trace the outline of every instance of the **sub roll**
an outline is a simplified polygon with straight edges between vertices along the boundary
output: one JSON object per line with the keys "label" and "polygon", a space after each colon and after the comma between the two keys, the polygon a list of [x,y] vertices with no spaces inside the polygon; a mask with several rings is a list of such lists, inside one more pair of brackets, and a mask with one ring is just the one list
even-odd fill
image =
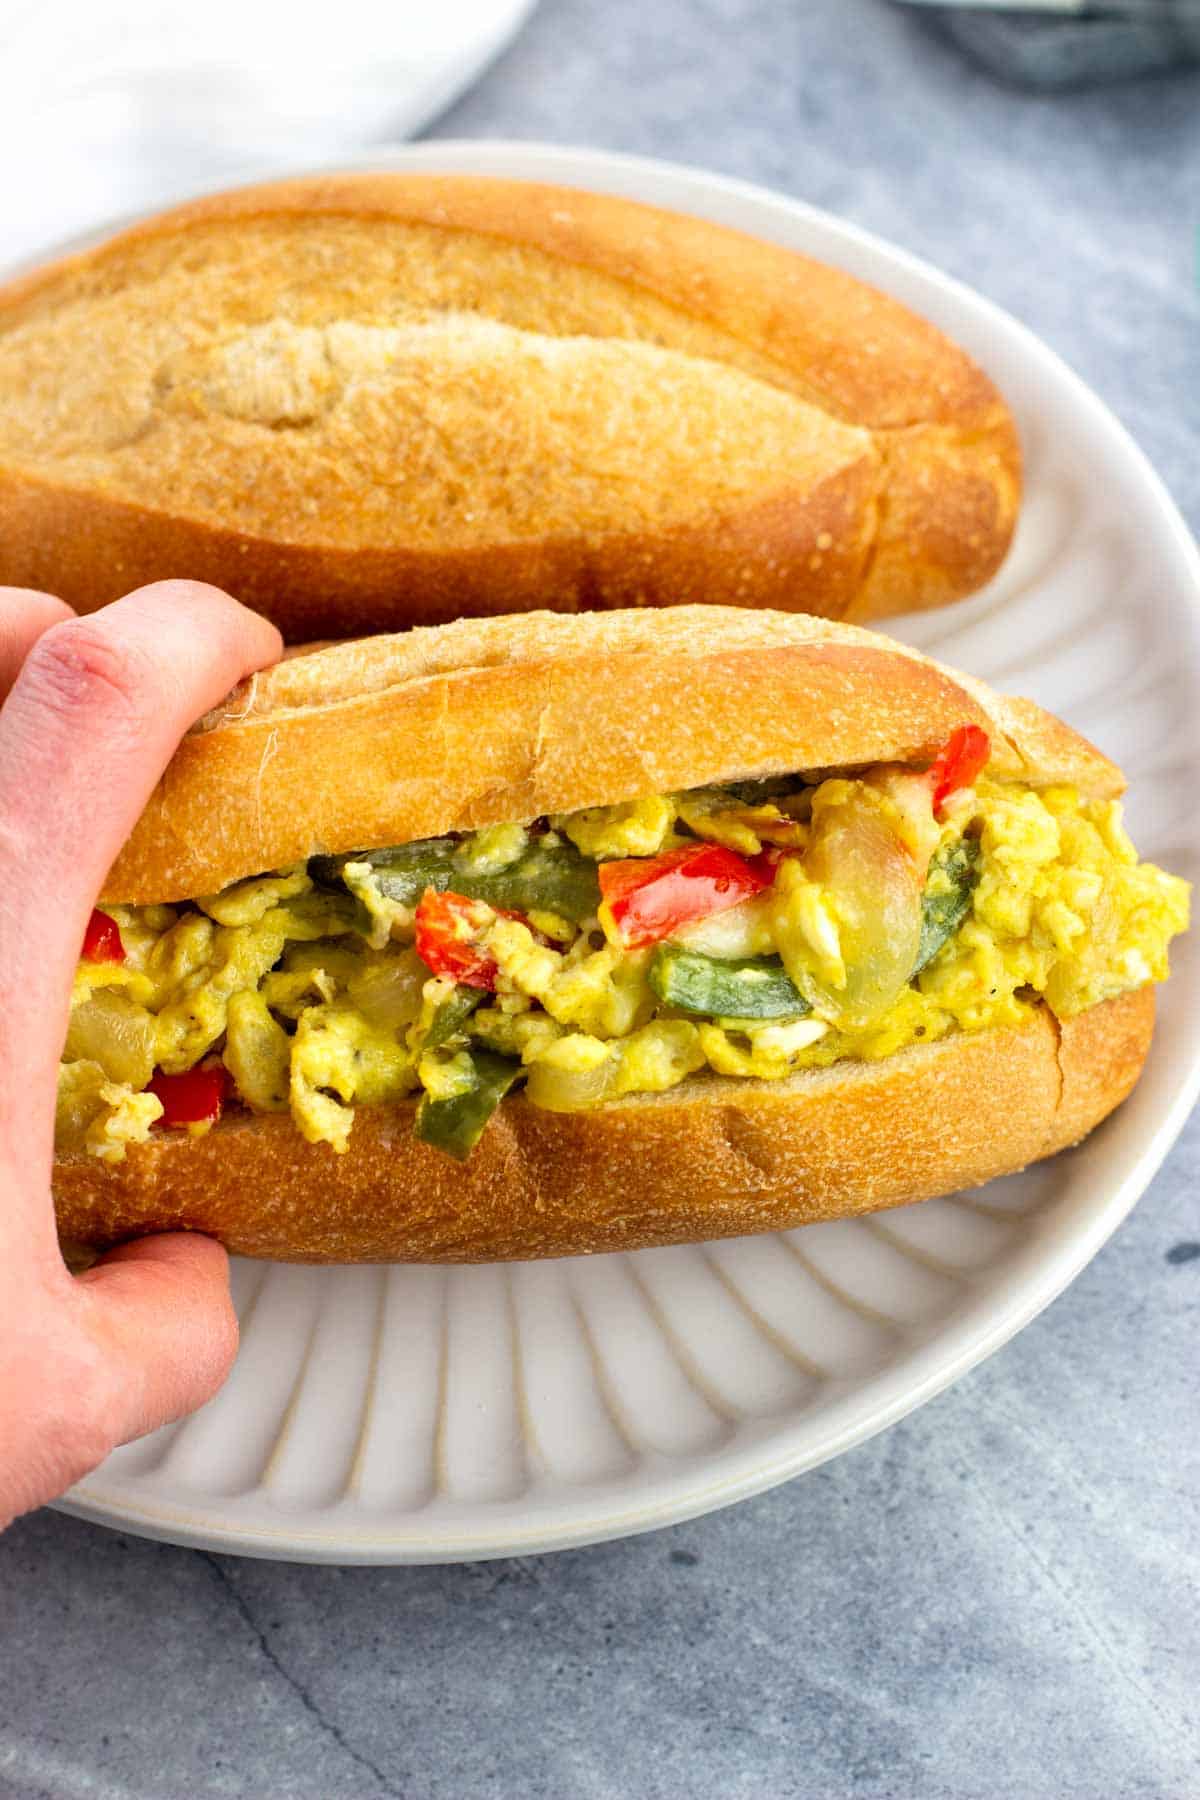
{"label": "sub roll", "polygon": [[251,187],[178,208],[0,289],[0,582],[45,588],[84,611],[181,570],[222,587],[273,619],[292,642],[541,608],[570,611],[698,601],[863,618],[947,603],[985,583],[1006,553],[1019,505],[1020,456],[1011,413],[983,371],[929,322],[844,272],[721,226],[604,195],[485,178],[381,173],[307,178]]}
{"label": "sub roll", "polygon": [[201,1229],[243,1254],[302,1261],[478,1261],[624,1249],[788,1227],[919,1200],[1007,1174],[1079,1140],[1128,1094],[1146,1058],[1169,939],[1188,923],[1188,884],[1138,859],[1121,824],[1121,771],[1059,720],[866,631],[798,616],[695,607],[468,622],[319,649],[253,677],[186,737],[110,876],[82,952],[61,1073],[55,1191],[63,1237],[99,1248],[149,1230]]}

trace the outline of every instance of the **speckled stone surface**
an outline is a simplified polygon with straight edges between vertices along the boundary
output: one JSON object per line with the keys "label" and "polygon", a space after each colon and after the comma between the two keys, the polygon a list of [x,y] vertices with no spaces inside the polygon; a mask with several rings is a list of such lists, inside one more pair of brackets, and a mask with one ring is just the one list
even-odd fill
{"label": "speckled stone surface", "polygon": [[[731,1511],[637,1540],[546,1558],[443,1569],[352,1571],[246,1562],[149,1544],[43,1512],[0,1539],[0,1797],[171,1800],[217,1795],[316,1800],[471,1800],[481,1795],[553,1800],[885,1800],[990,1800],[990,1796],[1178,1800],[1200,1794],[1197,1329],[1200,1319],[1199,1122],[1195,1121],[1132,1218],[1064,1297],[988,1364],[906,1422],[829,1467]],[[875,0],[606,0],[546,0],[524,35],[438,133],[555,139],[665,155],[773,184],[890,236],[1003,302],[1062,352],[1125,420],[1200,527],[1200,310],[1194,269],[1200,200],[1200,77],[1189,75],[1052,99],[1022,94],[980,76],[924,22]]]}

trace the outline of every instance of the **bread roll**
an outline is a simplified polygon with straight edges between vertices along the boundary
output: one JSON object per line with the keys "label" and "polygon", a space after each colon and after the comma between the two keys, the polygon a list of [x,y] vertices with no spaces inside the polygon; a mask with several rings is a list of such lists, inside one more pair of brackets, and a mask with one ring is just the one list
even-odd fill
{"label": "bread roll", "polygon": [[539,608],[572,611],[700,600],[862,618],[946,603],[991,576],[1009,544],[1019,500],[1019,455],[1012,419],[992,384],[960,349],[898,303],[841,272],[722,227],[607,196],[471,177],[381,174],[312,178],[241,190],[178,209],[0,290],[0,581],[48,588],[85,610],[155,578],[184,575],[216,582],[274,619],[292,641]]}
{"label": "bread roll", "polygon": [[[192,731],[167,772],[105,888],[111,903],[182,899],[323,850],[358,849],[712,782],[894,761],[925,764],[953,727],[974,721],[991,734],[990,777],[1027,784],[1071,783],[1095,799],[1121,792],[1121,772],[1080,736],[1030,703],[1004,698],[908,649],[853,627],[786,615],[683,607],[662,615],[628,612],[569,619],[543,614],[457,625],[321,649],[254,676]],[[159,1130],[112,1166],[84,1153],[59,1155],[53,1182],[63,1236],[94,1247],[176,1226],[213,1232],[236,1252],[301,1261],[388,1260],[464,1261],[585,1253],[780,1228],[904,1203],[989,1180],[1079,1140],[1130,1091],[1147,1053],[1153,1026],[1153,989],[1144,986],[1062,1022],[1039,1004],[1023,1025],[952,1034],[875,1062],[843,1062],[771,1082],[702,1073],[661,1095],[639,1094],[578,1114],[542,1111],[518,1094],[504,1100],[467,1163],[460,1165],[412,1138],[413,1104],[358,1109],[346,1154],[306,1142],[289,1117],[231,1111],[203,1138]]]}
{"label": "bread roll", "polygon": [[1085,739],[1032,703],[993,694],[982,685],[871,631],[808,617],[710,607],[677,607],[663,613],[631,611],[566,618],[544,613],[450,625],[338,645],[290,658],[245,683],[185,738],[104,887],[106,901],[148,903],[212,893],[231,881],[307,857],[422,838],[712,783],[884,761],[927,763],[955,726],[974,721],[990,731],[992,774],[1038,782],[1070,782],[1091,797],[1114,797],[1125,787],[1120,771]]}

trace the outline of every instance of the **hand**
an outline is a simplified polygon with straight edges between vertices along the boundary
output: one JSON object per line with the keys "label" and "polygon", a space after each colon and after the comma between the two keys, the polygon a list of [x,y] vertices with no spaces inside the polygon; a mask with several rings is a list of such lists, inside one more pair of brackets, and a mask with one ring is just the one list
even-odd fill
{"label": "hand", "polygon": [[57,1495],[100,1462],[112,1448],[200,1406],[224,1381],[238,1344],[224,1249],[188,1233],[161,1235],[121,1247],[77,1279],[69,1275],[58,1249],[50,1188],[57,1067],[64,1043],[72,980],[86,923],[106,875],[185,730],[246,674],[278,658],[281,645],[276,629],[214,588],[188,581],[149,586],[97,614],[77,619],[59,600],[27,590],[0,588],[0,1524]]}

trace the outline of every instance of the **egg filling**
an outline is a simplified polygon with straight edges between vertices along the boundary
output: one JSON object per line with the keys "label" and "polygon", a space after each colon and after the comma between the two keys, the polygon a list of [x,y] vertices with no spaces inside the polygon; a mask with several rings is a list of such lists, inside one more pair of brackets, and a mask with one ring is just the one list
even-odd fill
{"label": "egg filling", "polygon": [[1086,800],[1070,787],[1033,788],[981,779],[933,808],[927,778],[906,768],[884,767],[816,782],[798,777],[669,795],[350,856],[248,879],[188,904],[105,907],[119,928],[123,961],[80,961],[59,1084],[58,1144],[115,1163],[158,1128],[207,1131],[221,1107],[172,1110],[173,1080],[207,1071],[224,1103],[256,1113],[289,1112],[304,1138],[346,1151],[356,1108],[417,1099],[416,1134],[457,1156],[467,1155],[501,1098],[520,1082],[533,1105],[567,1112],[670,1088],[701,1071],[766,1082],[845,1059],[877,1059],[954,1032],[1020,1024],[1039,1003],[1063,1018],[1166,975],[1168,940],[1187,926],[1189,884],[1137,859],[1116,802]]}

